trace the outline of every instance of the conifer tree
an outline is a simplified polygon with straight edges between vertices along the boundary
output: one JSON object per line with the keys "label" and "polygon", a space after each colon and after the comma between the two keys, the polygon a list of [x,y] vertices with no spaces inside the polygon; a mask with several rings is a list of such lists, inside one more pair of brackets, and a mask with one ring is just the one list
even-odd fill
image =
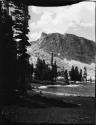
{"label": "conifer tree", "polygon": [[12,89],[16,88],[16,44],[13,38],[13,32],[12,28],[13,24],[12,18],[9,14],[9,2],[5,0],[1,0],[3,1],[0,1],[0,10],[1,8],[0,15],[0,48],[1,48],[0,50],[2,55],[1,56],[0,71],[3,73],[0,73],[2,75],[1,78],[0,83],[2,84],[2,88],[5,89],[7,89],[9,91],[14,90]]}
{"label": "conifer tree", "polygon": [[71,81],[75,81],[75,72],[74,67],[73,65],[70,72],[69,70],[70,79]]}
{"label": "conifer tree", "polygon": [[64,75],[65,81],[68,82],[68,74],[67,70],[65,70]]}
{"label": "conifer tree", "polygon": [[25,78],[30,76],[28,76],[28,74],[27,70],[28,72],[29,62],[29,55],[25,52],[27,52],[27,46],[31,45],[28,43],[28,39],[27,35],[29,31],[28,28],[28,21],[29,17],[28,13],[28,9],[27,5],[15,3],[14,11],[10,14],[12,14],[12,17],[13,15],[15,19],[14,22],[14,28],[13,26],[15,33],[15,34],[14,38],[16,42],[17,46],[17,68],[18,66],[17,80],[19,80],[18,85],[19,88],[23,90],[25,90],[27,85],[27,82]]}
{"label": "conifer tree", "polygon": [[80,69],[79,81],[82,81],[82,69]]}
{"label": "conifer tree", "polygon": [[57,73],[57,67],[56,60],[52,66],[51,75],[51,79],[52,81],[56,81]]}
{"label": "conifer tree", "polygon": [[75,81],[79,81],[79,74],[78,67],[76,65],[74,72],[74,79]]}
{"label": "conifer tree", "polygon": [[84,67],[84,72],[83,77],[86,82],[87,80],[87,69],[88,68]]}
{"label": "conifer tree", "polygon": [[36,67],[35,70],[35,79],[40,80],[41,80],[42,70],[43,69],[42,60],[38,58],[37,61]]}
{"label": "conifer tree", "polygon": [[46,80],[50,81],[52,76],[50,75],[52,75],[51,72],[50,68],[48,66],[45,62],[45,60],[42,60],[38,58],[37,61],[36,67],[35,70],[35,79],[40,80]]}
{"label": "conifer tree", "polygon": [[55,60],[54,65],[54,78],[56,82],[57,74],[57,65]]}

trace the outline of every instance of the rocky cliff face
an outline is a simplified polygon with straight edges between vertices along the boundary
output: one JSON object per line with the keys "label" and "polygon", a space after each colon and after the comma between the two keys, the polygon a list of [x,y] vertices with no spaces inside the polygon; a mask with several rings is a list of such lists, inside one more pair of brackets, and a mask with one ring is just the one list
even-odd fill
{"label": "rocky cliff face", "polygon": [[39,48],[44,50],[44,51],[49,53],[52,52],[56,55],[54,56],[59,56],[59,58],[67,58],[68,60],[72,60],[71,59],[86,63],[90,63],[94,62],[95,53],[96,49],[96,43],[90,40],[84,39],[86,38],[79,37],[75,35],[71,34],[64,34],[64,35],[57,33],[48,34],[42,33],[40,40],[39,38],[40,43]]}

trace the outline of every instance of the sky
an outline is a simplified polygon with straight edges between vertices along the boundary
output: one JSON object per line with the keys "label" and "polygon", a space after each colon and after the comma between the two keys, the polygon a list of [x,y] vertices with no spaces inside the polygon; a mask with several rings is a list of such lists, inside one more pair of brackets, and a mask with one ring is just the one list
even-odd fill
{"label": "sky", "polygon": [[81,3],[70,5],[70,6],[52,7],[42,7],[30,6],[28,7],[29,11],[30,18],[29,23],[29,29],[30,31],[28,35],[29,37],[29,42],[37,40],[41,35],[42,32],[49,33],[60,33],[62,34],[67,33],[74,34],[78,36],[84,37],[91,40],[95,41],[95,3],[93,2],[79,2]]}

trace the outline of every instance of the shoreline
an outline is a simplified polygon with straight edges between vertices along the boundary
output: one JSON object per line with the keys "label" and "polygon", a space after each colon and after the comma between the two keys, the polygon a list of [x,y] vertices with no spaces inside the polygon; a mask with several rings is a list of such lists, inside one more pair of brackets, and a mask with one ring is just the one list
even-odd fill
{"label": "shoreline", "polygon": [[[48,85],[36,84],[32,83],[31,85],[32,89],[35,93],[47,96],[47,95],[52,96],[63,96],[61,97],[65,96],[69,97],[67,96],[74,96],[81,97],[79,96],[84,97],[95,97],[95,84],[76,84],[72,85],[74,84],[66,85],[58,85],[60,84],[56,85]],[[31,94],[31,89],[30,92]]]}

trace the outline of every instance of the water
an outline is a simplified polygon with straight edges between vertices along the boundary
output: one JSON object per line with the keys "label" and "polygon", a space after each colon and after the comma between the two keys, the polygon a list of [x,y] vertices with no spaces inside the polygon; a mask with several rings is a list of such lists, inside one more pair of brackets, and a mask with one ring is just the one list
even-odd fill
{"label": "water", "polygon": [[41,86],[40,85],[39,90],[43,92],[41,93],[50,94],[61,96],[83,96],[90,97],[88,96],[93,97],[95,97],[95,84],[92,84],[88,83],[90,84],[85,84],[71,85],[57,85],[53,86],[55,85]]}

